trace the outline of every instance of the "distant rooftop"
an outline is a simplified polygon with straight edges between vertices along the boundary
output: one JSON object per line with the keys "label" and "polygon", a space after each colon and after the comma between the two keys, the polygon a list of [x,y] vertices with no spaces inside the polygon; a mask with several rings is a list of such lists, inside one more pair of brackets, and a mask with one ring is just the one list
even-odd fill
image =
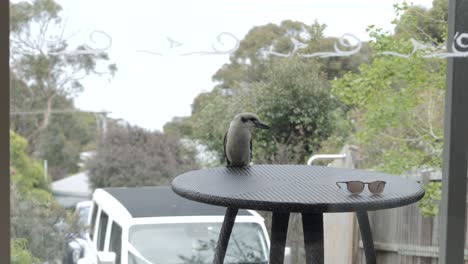
{"label": "distant rooftop", "polygon": [[91,190],[89,186],[89,182],[88,178],[87,171],[81,172],[71,176],[66,177],[62,179],[52,182],[52,192],[56,194],[67,195],[82,196],[89,197],[91,193]]}
{"label": "distant rooftop", "polygon": [[52,182],[51,187],[52,193],[59,203],[66,207],[70,207],[75,205],[78,202],[91,199],[92,190],[89,186],[89,182],[88,178],[87,171],[86,171]]}

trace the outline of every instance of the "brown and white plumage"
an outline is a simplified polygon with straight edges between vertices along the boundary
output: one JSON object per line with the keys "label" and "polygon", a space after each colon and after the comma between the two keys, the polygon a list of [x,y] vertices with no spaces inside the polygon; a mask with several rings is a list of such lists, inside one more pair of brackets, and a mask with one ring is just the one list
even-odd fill
{"label": "brown and white plumage", "polygon": [[224,137],[224,152],[226,160],[228,166],[245,166],[249,165],[252,157],[252,137],[251,133],[257,128],[264,129],[268,129],[269,126],[261,122],[256,114],[250,113],[240,113],[234,117],[230,124],[229,128]]}

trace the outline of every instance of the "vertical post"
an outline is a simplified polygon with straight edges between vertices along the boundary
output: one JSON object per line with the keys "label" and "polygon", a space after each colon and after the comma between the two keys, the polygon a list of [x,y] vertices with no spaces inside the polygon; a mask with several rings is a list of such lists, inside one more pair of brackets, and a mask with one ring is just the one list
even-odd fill
{"label": "vertical post", "polygon": [[106,139],[107,133],[107,116],[108,112],[103,112],[102,116],[103,124],[102,122],[102,127],[103,139]]}
{"label": "vertical post", "polygon": [[10,214],[10,167],[11,163],[9,163],[10,159],[9,142],[9,111],[9,95],[11,87],[9,72],[9,60],[6,59],[10,56],[9,41],[9,24],[10,12],[9,3],[6,1],[1,1],[0,5],[0,77],[1,88],[0,90],[0,121],[2,125],[0,128],[0,152],[1,154],[0,163],[0,192],[1,196],[0,201],[1,214],[0,215],[0,236],[1,240],[0,245],[0,255],[3,263],[10,263],[10,221],[11,223]]}
{"label": "vertical post", "polygon": [[48,161],[46,160],[43,161],[44,173],[44,178],[46,183],[47,183],[48,177]]}
{"label": "vertical post", "polygon": [[[443,171],[442,184],[442,200],[440,205],[439,248],[440,246],[439,264],[462,263],[464,258],[466,202],[468,135],[468,122],[467,118],[468,108],[468,57],[448,57],[447,62],[446,96],[445,103],[444,136]],[[468,37],[468,0],[449,0],[448,15],[448,31],[447,48],[449,52],[454,52],[454,48],[461,52],[468,52],[467,48],[462,46],[467,45]]]}

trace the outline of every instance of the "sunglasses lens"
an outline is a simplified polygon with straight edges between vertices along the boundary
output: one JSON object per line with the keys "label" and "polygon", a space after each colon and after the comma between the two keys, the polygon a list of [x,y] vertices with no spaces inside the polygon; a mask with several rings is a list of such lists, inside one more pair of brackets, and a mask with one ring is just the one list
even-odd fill
{"label": "sunglasses lens", "polygon": [[357,181],[350,181],[348,182],[347,183],[347,187],[348,191],[349,191],[354,194],[361,193],[363,191],[364,187],[364,183]]}
{"label": "sunglasses lens", "polygon": [[385,186],[385,182],[383,181],[375,181],[370,183],[369,184],[369,191],[374,194],[379,194],[383,192]]}

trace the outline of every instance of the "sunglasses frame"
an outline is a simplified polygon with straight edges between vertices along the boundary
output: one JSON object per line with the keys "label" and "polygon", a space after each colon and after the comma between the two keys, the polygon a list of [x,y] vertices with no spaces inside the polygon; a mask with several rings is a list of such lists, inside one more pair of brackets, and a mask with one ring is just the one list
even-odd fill
{"label": "sunglasses frame", "polygon": [[351,181],[337,182],[336,181],[336,185],[341,189],[343,188],[338,184],[341,183],[345,183],[347,185],[351,182],[359,182],[363,184],[364,186],[364,188],[359,192],[352,192],[347,188],[348,191],[353,194],[359,194],[363,192],[365,188],[366,183],[367,184],[368,190],[373,194],[379,194],[383,193],[384,190],[381,191],[383,192],[375,193],[370,190],[370,184],[375,182],[379,182],[384,183],[384,189],[387,181],[377,180],[370,182],[365,182],[357,180],[349,180]]}

